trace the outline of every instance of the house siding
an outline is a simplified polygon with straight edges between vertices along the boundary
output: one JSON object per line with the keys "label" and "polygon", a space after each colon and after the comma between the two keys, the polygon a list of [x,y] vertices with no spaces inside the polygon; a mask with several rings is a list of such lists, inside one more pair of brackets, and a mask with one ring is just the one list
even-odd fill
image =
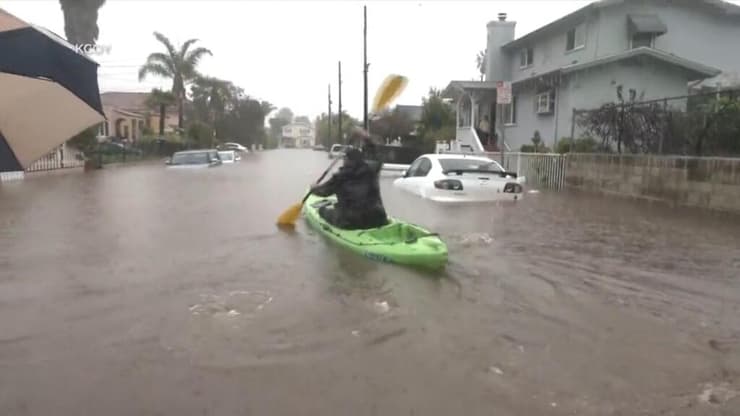
{"label": "house siding", "polygon": [[[607,103],[617,101],[617,86],[622,84],[624,100],[629,100],[629,89],[635,89],[639,100],[641,93],[644,100],[657,99],[685,94],[688,76],[685,71],[670,65],[651,59],[637,59],[630,61],[624,61],[589,69],[564,76],[561,84],[557,91],[556,114],[538,115],[535,109],[535,88],[521,88],[515,89],[517,100],[517,122],[515,126],[506,127],[505,138],[510,148],[518,150],[523,144],[530,144],[535,130],[539,130],[543,143],[552,147],[557,139],[570,136],[572,120],[573,109],[595,109]],[[580,129],[576,129],[576,136],[580,134]]]}
{"label": "house siding", "polygon": [[672,54],[726,71],[740,71],[740,54],[728,53],[740,36],[740,19],[704,11],[702,6],[674,2],[670,3],[658,2],[642,3],[628,2],[624,4],[601,9],[598,28],[599,44],[598,56],[610,55],[628,50],[630,46],[629,33],[627,27],[627,14],[655,14],[667,25],[667,33],[657,37],[655,43],[655,48]]}
{"label": "house siding", "polygon": [[740,19],[705,11],[702,7],[685,3],[652,1],[654,2],[640,2],[628,1],[623,4],[606,7],[585,15],[582,20],[585,26],[585,46],[581,49],[570,52],[565,52],[567,28],[553,35],[544,35],[540,38],[532,41],[527,45],[534,49],[534,64],[526,69],[520,68],[519,56],[521,49],[512,50],[503,56],[510,60],[509,65],[514,82],[549,72],[574,63],[583,63],[602,57],[624,52],[631,48],[627,19],[628,14],[657,14],[667,27],[667,33],[656,38],[655,48],[672,54],[726,71],[740,71],[740,54],[730,52],[736,40],[740,38]]}

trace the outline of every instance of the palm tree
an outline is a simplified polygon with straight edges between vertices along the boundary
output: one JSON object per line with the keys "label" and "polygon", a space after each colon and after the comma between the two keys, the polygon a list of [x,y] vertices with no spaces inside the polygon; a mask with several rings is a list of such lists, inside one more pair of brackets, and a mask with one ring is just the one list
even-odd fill
{"label": "palm tree", "polygon": [[60,0],[61,7],[63,12],[65,26],[64,28],[66,37],[69,42],[76,45],[85,44],[95,44],[99,35],[99,28],[97,24],[98,14],[99,9],[104,5],[105,0]]}
{"label": "palm tree", "polygon": [[478,55],[476,57],[476,65],[480,73],[481,80],[483,82],[486,71],[486,61],[487,49],[484,51],[479,51]]}
{"label": "palm tree", "polygon": [[164,136],[164,131],[166,115],[166,108],[176,102],[175,96],[170,92],[155,88],[154,88],[148,96],[146,102],[147,107],[158,110],[159,112],[159,135],[160,137]]}
{"label": "palm tree", "polygon": [[139,80],[143,81],[147,75],[154,75],[172,80],[172,91],[178,106],[178,127],[181,132],[183,128],[183,108],[186,97],[186,85],[199,77],[196,67],[204,55],[212,55],[211,50],[201,47],[190,50],[188,49],[199,40],[191,39],[183,43],[179,50],[175,48],[170,40],[159,32],[154,32],[155,38],[165,46],[166,53],[155,52],[150,54],[146,62],[139,70]]}

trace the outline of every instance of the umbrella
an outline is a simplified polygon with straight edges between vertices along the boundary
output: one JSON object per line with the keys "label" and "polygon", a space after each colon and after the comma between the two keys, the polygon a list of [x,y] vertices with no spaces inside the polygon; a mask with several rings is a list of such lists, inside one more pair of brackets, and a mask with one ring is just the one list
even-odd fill
{"label": "umbrella", "polygon": [[0,172],[25,170],[29,165],[79,133],[105,120],[97,82],[97,63],[76,50],[62,38],[47,30],[24,22],[0,8]]}

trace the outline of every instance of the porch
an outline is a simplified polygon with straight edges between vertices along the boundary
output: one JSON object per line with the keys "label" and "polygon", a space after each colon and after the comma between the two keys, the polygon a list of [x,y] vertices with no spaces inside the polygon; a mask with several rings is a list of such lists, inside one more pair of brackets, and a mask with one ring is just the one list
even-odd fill
{"label": "porch", "polygon": [[501,126],[497,123],[496,104],[496,82],[486,81],[452,81],[445,90],[442,98],[451,99],[456,105],[456,140],[461,149],[476,153],[493,152],[500,152],[498,138],[502,137]]}

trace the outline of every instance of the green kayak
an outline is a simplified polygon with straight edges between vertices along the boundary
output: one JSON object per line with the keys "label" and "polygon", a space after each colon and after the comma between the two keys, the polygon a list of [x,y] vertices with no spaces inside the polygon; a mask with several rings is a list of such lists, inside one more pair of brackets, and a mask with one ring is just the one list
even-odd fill
{"label": "green kayak", "polygon": [[326,222],[318,213],[321,206],[333,204],[337,201],[334,196],[326,198],[310,195],[304,204],[303,212],[308,224],[338,244],[354,252],[374,260],[435,270],[444,268],[447,262],[448,254],[447,246],[438,236],[418,226],[391,217],[388,225],[377,228],[365,230],[345,230],[337,228]]}

